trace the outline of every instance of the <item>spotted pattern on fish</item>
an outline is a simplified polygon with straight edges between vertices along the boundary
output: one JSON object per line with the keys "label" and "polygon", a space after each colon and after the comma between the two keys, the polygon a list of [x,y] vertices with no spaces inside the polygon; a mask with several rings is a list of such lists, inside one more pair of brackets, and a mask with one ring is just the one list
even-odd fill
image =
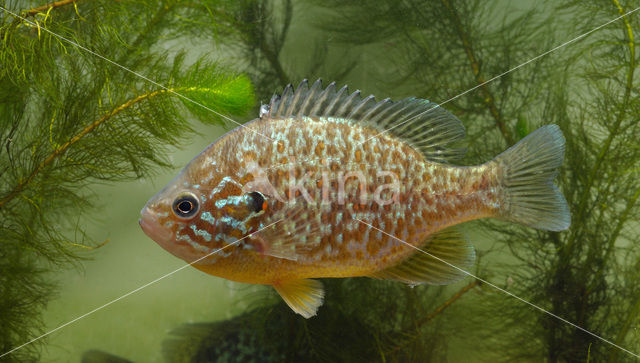
{"label": "spotted pattern on fish", "polygon": [[[478,166],[455,166],[448,163],[462,152],[450,145],[463,137],[464,130],[460,121],[437,105],[424,100],[408,99],[395,103],[387,99],[380,102],[328,86],[322,93],[317,82],[311,89],[304,83],[296,93],[287,88],[281,98],[274,97],[270,106],[261,108],[260,118],[226,134],[193,159],[176,179],[149,201],[143,212],[151,224],[161,225],[162,234],[147,226],[145,231],[166,249],[189,262],[210,254],[193,266],[208,273],[237,281],[281,286],[285,282],[314,277],[341,277],[373,275],[410,258],[416,252],[390,236],[395,236],[416,247],[422,246],[434,234],[456,224],[483,217],[500,217],[536,227],[558,230],[568,225],[568,213],[562,196],[540,198],[542,207],[528,208],[538,202],[525,195],[528,191],[553,192],[550,181],[561,160],[564,141],[558,129],[548,127],[534,138],[550,151],[524,143],[510,153]],[[197,213],[191,218],[179,218],[172,213],[164,214],[182,193],[192,193],[200,202]],[[530,150],[550,165],[534,173],[522,173],[516,164],[543,168],[519,155]],[[540,212],[555,210],[557,223]],[[527,190],[530,181],[544,186]]]}
{"label": "spotted pattern on fish", "polygon": [[[363,144],[366,139],[376,136],[376,130],[359,127],[341,119],[306,117],[302,119],[256,120],[248,126],[274,140],[263,138],[252,132],[235,131],[206,150],[189,165],[203,165],[189,170],[189,179],[200,185],[199,191],[210,191],[201,208],[204,212],[189,228],[182,231],[181,238],[198,245],[209,252],[261,228],[258,218],[249,219],[237,208],[242,202],[244,184],[254,179],[247,171],[248,163],[255,162],[264,169],[267,179],[284,199],[301,195],[301,190],[290,192],[290,180],[302,178],[305,174],[315,176],[303,187],[314,201],[324,227],[318,231],[321,242],[294,262],[242,252],[253,250],[251,240],[246,238],[226,252],[213,255],[201,264],[217,270],[250,271],[269,280],[281,278],[302,268],[305,276],[345,276],[365,274],[402,259],[412,252],[396,240],[357,221],[355,217],[417,246],[430,234],[447,226],[484,215],[493,215],[499,207],[498,167],[490,164],[474,167],[456,167],[430,162],[408,145],[388,135],[381,135]],[[377,175],[380,170],[396,174],[400,188],[396,203],[391,189],[386,189],[381,195],[383,201],[392,201],[385,205],[378,205],[372,198],[379,186],[391,183],[391,178]],[[285,203],[272,199],[265,218]],[[365,180],[360,180],[355,176],[343,179],[355,171],[363,173]],[[329,205],[322,205],[323,185],[329,198]],[[299,222],[283,221],[279,229],[297,229],[287,224]],[[210,175],[210,165],[220,165],[218,174]],[[344,203],[339,203],[340,188],[344,188]],[[366,188],[367,198],[361,203],[362,188]],[[272,268],[273,263],[282,265],[283,271]],[[267,263],[271,276],[265,275]]]}

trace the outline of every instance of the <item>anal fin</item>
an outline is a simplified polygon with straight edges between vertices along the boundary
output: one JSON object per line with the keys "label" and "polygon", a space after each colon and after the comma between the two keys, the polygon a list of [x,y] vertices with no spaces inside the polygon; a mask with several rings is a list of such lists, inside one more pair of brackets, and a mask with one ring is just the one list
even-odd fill
{"label": "anal fin", "polygon": [[324,291],[322,283],[320,281],[309,279],[300,279],[298,280],[288,281],[275,284],[273,286],[290,308],[295,312],[306,318],[309,318],[316,315],[317,309],[322,305],[324,297]]}
{"label": "anal fin", "polygon": [[462,271],[467,271],[474,265],[475,257],[475,251],[472,245],[454,228],[448,228],[430,236],[420,249],[426,252],[416,251],[406,259],[391,267],[375,272],[369,276],[376,278],[395,280],[415,285],[424,283],[434,285],[450,284],[458,281],[467,275]]}

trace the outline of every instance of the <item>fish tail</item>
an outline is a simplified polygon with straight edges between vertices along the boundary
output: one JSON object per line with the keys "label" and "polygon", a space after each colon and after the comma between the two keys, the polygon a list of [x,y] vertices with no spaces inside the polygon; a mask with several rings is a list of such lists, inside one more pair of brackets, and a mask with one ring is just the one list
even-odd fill
{"label": "fish tail", "polygon": [[536,130],[516,144],[498,156],[494,159],[502,169],[502,184],[504,188],[503,205],[501,209],[500,218],[526,225],[537,229],[555,231],[566,230],[570,225],[571,219],[567,203],[562,193],[553,183],[564,158],[565,142],[562,132],[557,125],[547,125]]}

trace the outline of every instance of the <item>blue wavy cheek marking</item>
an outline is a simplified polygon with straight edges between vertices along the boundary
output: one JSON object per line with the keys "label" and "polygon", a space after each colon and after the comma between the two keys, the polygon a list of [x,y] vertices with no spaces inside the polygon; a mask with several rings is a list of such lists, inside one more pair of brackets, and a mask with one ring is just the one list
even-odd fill
{"label": "blue wavy cheek marking", "polygon": [[199,229],[197,229],[195,225],[192,225],[190,226],[196,236],[200,236],[204,238],[206,240],[204,241],[210,242],[212,238],[210,233],[205,230]]}
{"label": "blue wavy cheek marking", "polygon": [[215,226],[215,219],[211,214],[210,212],[203,212],[202,214],[201,212],[200,219],[204,221],[205,221],[213,226]]}
{"label": "blue wavy cheek marking", "polygon": [[220,218],[220,222],[230,226],[232,229],[239,230],[243,233],[247,233],[247,230],[245,225],[240,221],[234,218],[228,216],[224,216]]}

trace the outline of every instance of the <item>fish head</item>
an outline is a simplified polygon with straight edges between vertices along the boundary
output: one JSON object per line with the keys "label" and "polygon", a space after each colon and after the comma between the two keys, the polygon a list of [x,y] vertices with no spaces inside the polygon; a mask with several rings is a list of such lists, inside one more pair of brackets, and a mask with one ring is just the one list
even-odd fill
{"label": "fish head", "polygon": [[[253,248],[247,237],[260,228],[264,218],[269,198],[248,183],[254,179],[249,168],[228,160],[229,154],[222,156],[211,146],[193,160],[166,186],[148,201],[142,210],[139,223],[144,232],[167,251],[190,263],[207,256],[207,261],[212,262],[222,256],[227,256],[238,249],[225,247],[238,241],[241,250]],[[214,252],[222,248],[226,250],[219,253]]]}

